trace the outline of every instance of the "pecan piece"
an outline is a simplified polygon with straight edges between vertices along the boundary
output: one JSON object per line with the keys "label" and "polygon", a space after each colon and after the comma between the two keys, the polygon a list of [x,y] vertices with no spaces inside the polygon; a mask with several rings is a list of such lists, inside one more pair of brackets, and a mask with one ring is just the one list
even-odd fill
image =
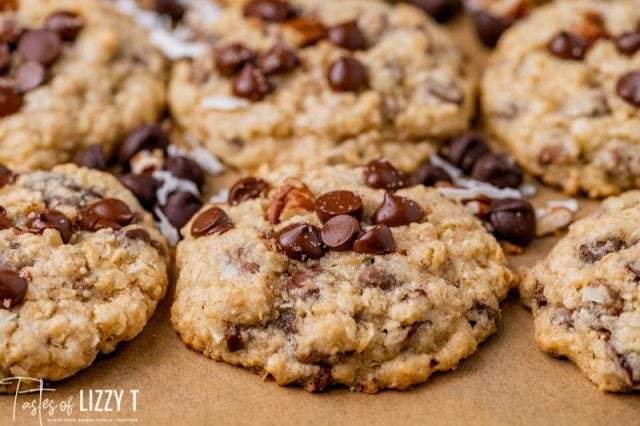
{"label": "pecan piece", "polygon": [[307,186],[303,182],[296,178],[288,178],[273,196],[270,202],[267,213],[267,218],[270,223],[274,225],[293,216],[301,211],[315,211],[315,198]]}

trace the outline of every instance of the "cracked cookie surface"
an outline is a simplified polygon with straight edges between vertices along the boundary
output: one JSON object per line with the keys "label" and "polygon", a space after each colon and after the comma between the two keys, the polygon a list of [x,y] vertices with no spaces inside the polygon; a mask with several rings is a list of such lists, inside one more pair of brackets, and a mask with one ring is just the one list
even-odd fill
{"label": "cracked cookie surface", "polygon": [[[16,176],[3,173],[0,191],[0,348],[0,380],[19,376],[51,380],[63,379],[90,365],[98,354],[112,352],[120,342],[132,339],[141,332],[165,292],[168,283],[167,268],[169,257],[164,239],[154,226],[152,217],[142,209],[133,196],[112,175],[64,164],[49,171],[32,172]],[[0,392],[9,391],[14,383],[10,381],[0,386]]]}
{"label": "cracked cookie surface", "polygon": [[640,236],[636,225],[640,219],[640,191],[633,191],[605,201],[597,213],[572,225],[568,234],[553,249],[546,258],[526,271],[521,286],[522,299],[533,311],[535,327],[535,339],[541,349],[555,356],[564,356],[575,362],[587,377],[602,390],[621,392],[640,389]]}
{"label": "cracked cookie surface", "polygon": [[506,145],[528,171],[540,177],[548,184],[560,187],[570,194],[584,192],[592,197],[612,195],[640,186],[640,95],[640,4],[637,0],[599,1],[563,0],[537,9],[505,33],[484,76],[482,104],[488,126]]}
{"label": "cracked cookie surface", "polygon": [[[500,246],[477,219],[459,205],[440,196],[436,189],[419,186],[401,189],[397,174],[390,168],[336,166],[308,171],[292,166],[243,181],[230,190],[230,203],[206,207],[182,230],[185,238],[177,248],[178,279],[171,320],[186,344],[212,358],[245,367],[274,378],[278,384],[299,384],[311,392],[338,384],[371,394],[385,388],[404,389],[427,380],[433,372],[450,370],[476,350],[478,345],[496,330],[500,314],[499,303],[509,291],[512,276]],[[399,189],[393,193],[365,186],[364,171],[371,186]]]}

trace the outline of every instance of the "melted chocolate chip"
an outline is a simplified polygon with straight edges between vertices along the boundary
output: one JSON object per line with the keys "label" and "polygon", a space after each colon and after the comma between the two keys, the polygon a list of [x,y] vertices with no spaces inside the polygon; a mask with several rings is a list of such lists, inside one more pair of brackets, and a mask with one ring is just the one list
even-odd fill
{"label": "melted chocolate chip", "polygon": [[514,24],[515,20],[514,18],[507,16],[497,16],[481,10],[473,13],[472,17],[476,33],[484,45],[490,48],[495,47],[501,36],[506,30]]}
{"label": "melted chocolate chip", "polygon": [[489,183],[499,188],[516,188],[523,184],[523,172],[511,156],[503,154],[486,154],[477,160],[473,168],[471,175],[474,179]]}
{"label": "melted chocolate chip", "polygon": [[242,336],[240,327],[234,324],[229,324],[225,332],[225,339],[227,348],[229,352],[235,352],[244,349],[244,341]]}
{"label": "melted chocolate chip", "polygon": [[22,98],[16,91],[13,87],[0,85],[0,117],[8,116],[19,111],[23,103]]}
{"label": "melted chocolate chip", "polygon": [[230,77],[238,73],[243,68],[245,64],[253,62],[256,58],[256,54],[242,43],[232,43],[215,50],[215,64],[218,71],[225,76]]}
{"label": "melted chocolate chip", "polygon": [[181,191],[173,194],[168,198],[167,203],[160,208],[173,226],[179,229],[183,227],[202,207],[202,202],[198,197],[190,192]]}
{"label": "melted chocolate chip", "polygon": [[362,231],[359,224],[358,220],[351,216],[347,215],[339,215],[329,219],[323,226],[321,233],[321,240],[328,248],[334,251],[346,251],[352,248],[353,243],[360,235]]}
{"label": "melted chocolate chip", "polygon": [[108,198],[99,201],[80,211],[78,217],[78,225],[83,229],[89,231],[96,231],[107,228],[118,230],[122,227],[131,223],[134,217],[134,215],[126,204],[120,200],[113,198]]}
{"label": "melted chocolate chip", "polygon": [[297,67],[300,63],[300,60],[294,51],[288,48],[282,43],[277,43],[267,52],[259,56],[256,62],[256,64],[263,73],[268,76],[270,75],[286,73],[291,71]]}
{"label": "melted chocolate chip", "polygon": [[7,229],[11,227],[12,225],[12,221],[8,216],[5,208],[1,206],[0,207],[0,229]]}
{"label": "melted chocolate chip", "polygon": [[328,387],[332,382],[333,378],[331,372],[331,368],[328,366],[321,365],[308,377],[303,380],[302,385],[304,389],[310,392],[322,391]]}
{"label": "melted chocolate chip", "polygon": [[408,225],[412,223],[417,223],[421,222],[424,216],[424,211],[416,202],[404,197],[394,195],[390,193],[385,193],[384,199],[382,203],[375,212],[372,219],[374,224],[384,224],[390,227],[395,227]]}
{"label": "melted chocolate chip", "polygon": [[358,26],[357,21],[350,21],[339,24],[333,26],[328,29],[328,39],[335,45],[352,51],[364,49],[366,45],[364,35]]}
{"label": "melted chocolate chip", "polygon": [[395,168],[391,163],[384,159],[378,159],[369,162],[364,169],[364,180],[366,185],[375,189],[381,189],[394,190],[409,186],[409,177]]}
{"label": "melted chocolate chip", "polygon": [[534,210],[530,203],[523,199],[506,199],[492,201],[488,215],[488,220],[494,230],[494,234],[499,238],[503,239],[520,246],[526,246],[534,240],[536,233],[536,219]]}
{"label": "melted chocolate chip", "polygon": [[157,201],[157,191],[161,186],[161,182],[149,175],[128,173],[119,177],[121,183],[134,194],[143,207],[147,209],[152,209]]}
{"label": "melted chocolate chip", "polygon": [[45,68],[41,63],[34,61],[26,61],[19,65],[15,71],[14,77],[15,79],[15,90],[20,93],[25,93],[38,87],[44,83],[47,76],[47,72]]}
{"label": "melted chocolate chip", "polygon": [[50,65],[57,59],[61,52],[61,39],[57,32],[46,29],[37,29],[26,32],[19,40],[17,48],[20,55],[25,61],[35,61],[45,65]]}
{"label": "melted chocolate chip", "polygon": [[165,168],[174,176],[186,180],[188,180],[196,184],[199,189],[204,185],[204,173],[198,163],[190,158],[183,156],[176,156],[174,157],[169,157],[165,162]]}
{"label": "melted chocolate chip", "polygon": [[176,22],[181,20],[186,12],[184,7],[176,0],[154,0],[154,8],[156,12],[166,15],[170,17],[172,21]]}
{"label": "melted chocolate chip", "polygon": [[45,210],[37,214],[35,218],[31,219],[26,225],[30,233],[41,234],[46,229],[54,229],[58,230],[64,243],[68,243],[73,233],[72,225],[70,221],[62,212],[52,209],[45,209]]}
{"label": "melted chocolate chip", "polygon": [[633,31],[631,32],[625,33],[617,37],[616,37],[614,41],[618,50],[622,53],[626,55],[631,56],[640,50],[640,31]]}
{"label": "melted chocolate chip", "polygon": [[390,290],[397,286],[398,282],[395,276],[390,272],[381,267],[373,265],[368,267],[361,272],[358,277],[358,283],[370,287],[376,287],[385,290]]}
{"label": "melted chocolate chip", "polygon": [[3,43],[7,43],[11,48],[15,48],[20,38],[25,32],[24,28],[18,24],[14,19],[8,19],[3,21],[0,25],[0,39]]}
{"label": "melted chocolate chip", "polygon": [[233,228],[234,226],[231,220],[225,212],[220,207],[211,207],[198,215],[191,225],[191,235],[194,237],[199,237],[207,235],[222,234]]}
{"label": "melted chocolate chip", "polygon": [[139,151],[146,150],[160,149],[165,150],[169,144],[169,139],[166,133],[157,125],[144,125],[129,133],[120,146],[118,154],[118,158],[121,164],[127,164]]}
{"label": "melted chocolate chip", "polygon": [[569,60],[582,60],[591,45],[588,40],[576,34],[566,31],[562,31],[551,39],[546,48],[554,55],[562,59]]}
{"label": "melted chocolate chip", "polygon": [[627,244],[625,241],[619,238],[611,238],[609,239],[601,240],[580,245],[579,252],[580,259],[585,263],[592,264],[598,262],[608,254],[617,252],[626,248]]}
{"label": "melted chocolate chip", "polygon": [[366,87],[368,78],[367,75],[367,70],[363,64],[355,58],[349,57],[342,57],[331,64],[329,68],[327,77],[331,88],[335,91],[342,92],[346,92],[350,91],[354,92]]}
{"label": "melted chocolate chip", "polygon": [[151,238],[149,233],[146,229],[140,228],[133,228],[135,229],[130,229],[125,232],[125,237],[132,240],[141,241],[150,244],[151,242]]}
{"label": "melted chocolate chip", "polygon": [[320,230],[316,227],[312,225],[304,223],[295,223],[287,226],[278,232],[276,239],[277,248],[282,253],[293,260],[305,261],[309,259],[320,259],[324,254],[325,250],[320,237]]}
{"label": "melted chocolate chip", "polygon": [[248,99],[254,102],[260,101],[269,93],[273,92],[274,88],[272,84],[259,68],[250,64],[246,64],[239,74],[232,80],[232,90],[235,96]]}
{"label": "melted chocolate chip", "polygon": [[297,317],[294,311],[287,310],[282,312],[278,316],[275,321],[275,325],[286,333],[291,334],[296,331],[295,325],[295,321]]}
{"label": "melted chocolate chip", "polygon": [[362,220],[363,210],[363,203],[361,198],[356,194],[350,191],[340,190],[325,193],[316,199],[316,212],[318,217],[323,223],[335,216],[342,215],[348,215],[352,216],[358,220]]}
{"label": "melted chocolate chip", "polygon": [[59,35],[62,40],[67,41],[74,41],[77,37],[79,33],[84,27],[85,23],[84,19],[76,13],[68,11],[61,11],[50,14],[46,21],[45,26],[48,30],[53,31]]}
{"label": "melted chocolate chip", "polygon": [[459,168],[466,174],[470,174],[477,160],[481,157],[490,152],[485,140],[479,135],[475,133],[467,133],[450,141],[448,145],[444,149],[444,153],[446,158],[450,163]]}
{"label": "melted chocolate chip", "polygon": [[259,197],[268,186],[267,182],[261,179],[253,177],[248,177],[240,180],[233,185],[229,190],[228,201],[230,205],[236,205],[249,200]]}
{"label": "melted chocolate chip", "polygon": [[1,164],[0,165],[0,189],[8,184],[13,183],[15,179],[15,176],[11,170],[5,166]]}
{"label": "melted chocolate chip", "polygon": [[244,8],[244,15],[247,17],[253,17],[272,22],[281,22],[293,18],[295,15],[295,11],[291,5],[287,2],[282,0],[252,0],[247,3]]}
{"label": "melted chocolate chip", "polygon": [[79,166],[94,169],[105,171],[108,166],[106,157],[103,150],[102,146],[98,145],[91,145],[76,153],[72,161]]}
{"label": "melted chocolate chip", "polygon": [[620,97],[629,103],[637,107],[640,107],[640,71],[632,71],[622,76],[619,80],[617,84],[617,92]]}
{"label": "melted chocolate chip", "polygon": [[374,226],[354,242],[353,251],[365,254],[377,254],[382,255],[391,253],[395,251],[397,247],[392,233],[389,227],[383,224],[379,224]]}
{"label": "melted chocolate chip", "polygon": [[410,180],[412,185],[416,185],[433,186],[440,182],[452,182],[451,178],[445,170],[437,166],[429,164],[423,164],[411,175]]}
{"label": "melted chocolate chip", "polygon": [[452,18],[461,10],[462,6],[461,0],[409,0],[409,3],[423,10],[439,22],[446,22]]}
{"label": "melted chocolate chip", "polygon": [[0,308],[10,309],[23,301],[28,289],[28,282],[15,271],[7,269],[0,269]]}

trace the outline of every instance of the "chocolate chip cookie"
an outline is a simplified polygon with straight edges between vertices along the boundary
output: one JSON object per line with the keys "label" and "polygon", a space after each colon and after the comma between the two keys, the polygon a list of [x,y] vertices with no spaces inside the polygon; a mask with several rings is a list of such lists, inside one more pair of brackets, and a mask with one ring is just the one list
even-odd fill
{"label": "chocolate chip cookie", "polygon": [[521,287],[522,300],[533,310],[536,340],[541,349],[555,356],[569,357],[601,390],[621,392],[640,389],[640,235],[636,225],[640,219],[640,191],[630,191],[619,197],[607,199],[597,213],[572,225],[568,234],[553,249],[546,258],[526,271]]}
{"label": "chocolate chip cookie", "polygon": [[186,344],[214,359],[240,365],[274,378],[278,384],[299,384],[309,391],[318,391],[335,384],[371,394],[385,388],[404,389],[427,380],[432,373],[452,369],[495,330],[500,317],[499,303],[506,295],[513,279],[500,246],[484,228],[482,223],[460,205],[441,196],[437,190],[420,185],[412,187],[407,176],[385,161],[375,161],[364,167],[337,166],[307,170],[292,165],[278,171],[242,179],[231,188],[227,203],[206,206],[181,230],[185,238],[177,248],[178,281],[172,312],[172,322]]}
{"label": "chocolate chip cookie", "polygon": [[603,1],[585,1],[565,0],[541,7],[506,33],[483,79],[483,103],[485,117],[490,128],[511,150],[525,168],[549,184],[561,187],[568,193],[584,192],[592,197],[611,195],[640,186],[640,22],[640,4],[637,0]]}
{"label": "chocolate chip cookie", "polygon": [[78,1],[64,0],[22,0],[16,10],[3,12],[0,16],[0,162],[20,170],[48,168],[71,159],[76,151],[89,145],[100,145],[110,152],[126,133],[140,124],[156,121],[165,104],[165,87],[167,72],[165,60],[146,40],[145,33],[124,16],[116,12],[108,2],[95,0]]}
{"label": "chocolate chip cookie", "polygon": [[[142,209],[131,193],[121,186],[115,177],[106,173],[64,164],[49,171],[38,171],[17,175],[0,166],[0,340],[0,379],[20,376],[52,380],[63,379],[90,365],[98,354],[112,352],[120,342],[132,339],[141,332],[165,292],[168,283],[167,268],[169,258],[165,240],[154,227],[152,217]],[[0,385],[0,392],[9,391],[10,385]]]}
{"label": "chocolate chip cookie", "polygon": [[[383,144],[403,144],[406,149],[396,150],[396,162],[414,165],[428,154],[429,140],[451,136],[467,128],[474,109],[474,80],[461,52],[443,31],[424,14],[407,4],[394,5],[364,0],[255,0],[225,9],[220,19],[211,25],[207,40],[212,41],[212,47],[191,61],[182,61],[174,67],[169,92],[171,110],[178,123],[201,140],[226,163],[241,168],[250,169],[264,163],[360,162],[385,154]],[[414,145],[418,146],[417,152],[410,152]]]}

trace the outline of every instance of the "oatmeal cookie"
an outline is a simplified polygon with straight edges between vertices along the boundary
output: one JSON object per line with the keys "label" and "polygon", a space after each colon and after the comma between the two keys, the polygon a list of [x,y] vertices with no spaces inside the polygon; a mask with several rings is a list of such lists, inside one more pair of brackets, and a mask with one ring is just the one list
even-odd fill
{"label": "oatmeal cookie", "polygon": [[[207,38],[214,45],[192,61],[181,61],[174,67],[169,90],[170,107],[178,123],[192,133],[225,162],[238,168],[251,169],[263,163],[329,161],[325,158],[326,146],[339,153],[340,161],[348,161],[354,153],[360,155],[364,149],[376,150],[379,157],[384,143],[406,143],[409,152],[413,143],[451,136],[467,128],[474,111],[475,80],[465,64],[464,56],[444,32],[424,14],[405,4],[393,5],[365,0],[291,0],[254,0],[225,9],[221,18],[211,26]],[[404,153],[404,160],[419,164],[422,147],[418,154]],[[308,142],[310,149],[295,149]],[[359,156],[359,162],[372,156]]]}
{"label": "oatmeal cookie", "polygon": [[640,0],[564,0],[539,8],[505,34],[484,76],[482,103],[487,125],[507,145],[523,166],[549,184],[561,187],[569,194],[584,192],[593,197],[612,195],[640,186],[640,51]]}
{"label": "oatmeal cookie", "polygon": [[0,169],[0,295],[0,392],[9,391],[14,383],[6,378],[23,376],[37,379],[58,380],[68,377],[91,364],[98,354],[112,352],[120,342],[132,339],[141,332],[164,294],[168,283],[167,268],[169,258],[165,240],[155,228],[152,217],[142,209],[131,193],[121,186],[115,177],[105,173],[63,164],[50,171],[38,171],[15,175],[5,168]]}
{"label": "oatmeal cookie", "polygon": [[337,166],[303,171],[297,165],[240,180],[231,188],[227,204],[206,206],[182,231],[185,238],[177,248],[178,281],[171,320],[186,344],[214,359],[240,365],[274,378],[278,384],[299,384],[309,391],[321,390],[332,384],[348,385],[352,390],[373,393],[385,388],[404,389],[427,380],[433,372],[450,370],[476,350],[479,343],[495,332],[500,316],[499,302],[507,295],[512,277],[500,245],[464,207],[441,196],[437,190],[420,185],[409,187],[405,176],[386,161],[377,160],[364,167]]}
{"label": "oatmeal cookie", "polygon": [[622,392],[640,389],[640,233],[636,225],[640,220],[640,191],[633,191],[605,201],[597,213],[572,225],[568,234],[553,249],[545,259],[525,272],[521,287],[522,300],[533,310],[536,340],[541,349],[555,356],[569,357],[600,390]]}
{"label": "oatmeal cookie", "polygon": [[16,11],[4,11],[0,16],[0,65],[2,76],[0,83],[0,162],[20,170],[48,168],[71,159],[76,151],[89,145],[101,145],[110,153],[126,133],[141,124],[155,121],[165,106],[167,69],[164,57],[146,41],[145,33],[133,24],[130,19],[116,12],[107,2],[98,0],[21,0]]}

